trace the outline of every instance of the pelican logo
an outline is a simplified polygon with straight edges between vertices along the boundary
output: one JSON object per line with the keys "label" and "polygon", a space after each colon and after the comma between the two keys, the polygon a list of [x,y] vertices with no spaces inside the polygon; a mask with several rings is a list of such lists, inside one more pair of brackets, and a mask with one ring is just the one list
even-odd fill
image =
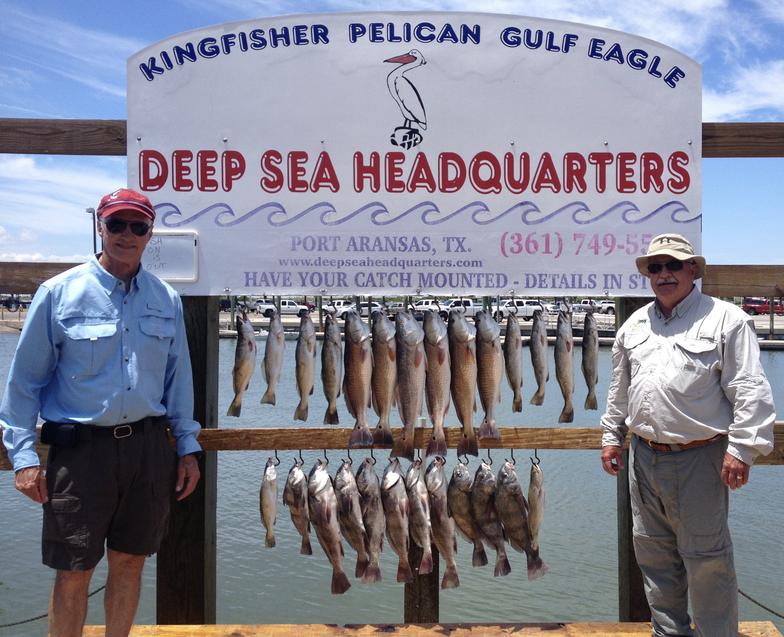
{"label": "pelican logo", "polygon": [[410,149],[420,144],[423,138],[420,130],[427,130],[427,121],[424,104],[418,91],[414,85],[404,74],[427,63],[421,53],[415,49],[403,54],[384,61],[398,65],[387,77],[387,85],[389,92],[401,111],[404,121],[402,126],[397,126],[389,138],[392,145]]}

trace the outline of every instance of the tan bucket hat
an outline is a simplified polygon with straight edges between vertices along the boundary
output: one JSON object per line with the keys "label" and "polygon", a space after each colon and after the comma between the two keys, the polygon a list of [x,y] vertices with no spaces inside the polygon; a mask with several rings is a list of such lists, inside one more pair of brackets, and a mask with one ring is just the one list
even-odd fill
{"label": "tan bucket hat", "polygon": [[647,269],[650,257],[661,255],[666,255],[681,261],[694,261],[699,268],[694,278],[698,279],[702,277],[705,269],[705,260],[703,256],[695,255],[691,243],[683,235],[672,233],[665,233],[657,236],[652,239],[649,244],[647,254],[636,258],[636,264],[638,271],[646,277],[651,275]]}

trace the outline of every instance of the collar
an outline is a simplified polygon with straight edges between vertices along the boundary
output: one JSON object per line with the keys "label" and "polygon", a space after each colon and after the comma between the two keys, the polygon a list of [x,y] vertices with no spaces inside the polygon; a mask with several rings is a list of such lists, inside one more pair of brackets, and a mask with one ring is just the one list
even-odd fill
{"label": "collar", "polygon": [[659,305],[658,299],[654,303],[655,313],[657,318],[664,321],[666,323],[676,318],[683,318],[694,306],[701,295],[701,292],[695,284],[690,293],[678,304],[674,307],[670,317],[669,318],[665,317]]}
{"label": "collar", "polygon": [[[99,259],[103,252],[98,252],[91,257],[88,264],[92,272],[102,287],[106,290],[107,294],[111,294],[118,287],[123,288],[123,282],[119,279],[110,273],[100,264]],[[131,280],[130,289],[139,290],[142,276],[144,270],[141,265],[136,275]],[[126,293],[131,291],[127,289]]]}

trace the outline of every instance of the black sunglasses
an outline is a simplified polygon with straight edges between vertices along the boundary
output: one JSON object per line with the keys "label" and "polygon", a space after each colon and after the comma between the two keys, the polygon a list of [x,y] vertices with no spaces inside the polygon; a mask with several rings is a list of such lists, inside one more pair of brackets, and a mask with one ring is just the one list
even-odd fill
{"label": "black sunglasses", "polygon": [[[685,262],[677,260],[673,260],[663,264],[659,263],[649,263],[647,266],[647,271],[651,274],[657,274],[662,271],[663,268],[665,268],[670,272],[677,272],[682,270]],[[694,263],[690,261],[689,263]]]}
{"label": "black sunglasses", "polygon": [[122,234],[125,230],[127,226],[130,226],[131,232],[135,235],[140,237],[146,235],[150,228],[150,224],[140,221],[134,221],[130,222],[111,218],[108,220],[101,220],[111,234]]}

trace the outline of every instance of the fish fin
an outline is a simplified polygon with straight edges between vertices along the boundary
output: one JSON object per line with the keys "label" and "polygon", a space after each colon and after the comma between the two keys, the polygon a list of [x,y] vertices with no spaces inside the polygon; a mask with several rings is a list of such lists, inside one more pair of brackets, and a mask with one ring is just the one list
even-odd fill
{"label": "fish fin", "polygon": [[314,391],[314,385],[312,385],[310,390],[309,395],[313,395]]}
{"label": "fish fin", "polygon": [[306,535],[302,537],[302,541],[300,550],[300,554],[305,555],[312,555],[313,553],[309,537]]}
{"label": "fish fin", "polygon": [[484,566],[488,564],[487,556],[483,545],[481,541],[478,540],[474,542],[474,546],[472,556],[472,566],[477,567]]}
{"label": "fish fin", "polygon": [[384,421],[379,421],[379,422],[373,433],[373,444],[387,447],[393,445],[394,439],[388,422]]}
{"label": "fish fin", "polygon": [[423,553],[423,556],[419,566],[418,574],[423,575],[432,573],[433,569],[433,556],[431,550],[428,550]]}
{"label": "fish fin", "polygon": [[394,443],[391,455],[391,457],[404,457],[413,462],[414,458],[414,441],[413,432],[408,436],[405,427],[404,427],[399,437]]}
{"label": "fish fin", "polygon": [[508,575],[511,571],[511,567],[508,558],[505,554],[498,554],[497,560],[494,571],[494,577],[503,576]]}
{"label": "fish fin", "polygon": [[598,410],[597,399],[594,391],[590,391],[586,398],[584,406],[585,410]]}
{"label": "fish fin", "polygon": [[350,435],[349,442],[349,447],[371,446],[373,443],[373,436],[368,427],[356,423],[355,426]]}
{"label": "fish fin", "polygon": [[237,396],[236,395],[229,407],[226,415],[228,416],[239,417],[241,413],[241,408],[242,406],[241,401],[241,397]]}
{"label": "fish fin", "polygon": [[355,569],[355,578],[363,578],[366,571],[369,565],[369,561],[366,557],[365,559],[358,557],[356,562]]}
{"label": "fish fin", "polygon": [[447,446],[444,432],[442,427],[437,433],[434,427],[433,433],[426,449],[425,456],[438,455],[446,457],[447,453]]}
{"label": "fish fin", "polygon": [[458,443],[458,451],[457,449],[458,456],[465,455],[469,455],[478,456],[478,447],[476,438],[472,429],[471,435],[466,435],[465,432]]}
{"label": "fish fin", "polygon": [[418,348],[415,353],[414,360],[414,367],[417,368],[424,363],[426,359],[425,354],[423,348]]}
{"label": "fish fin", "polygon": [[266,547],[275,547],[276,543],[274,533],[275,532],[271,529],[267,531],[265,539],[265,543]]}
{"label": "fish fin", "polygon": [[449,589],[459,587],[460,585],[457,569],[453,567],[447,566],[444,573],[441,584],[441,589]]}
{"label": "fish fin", "polygon": [[276,405],[276,395],[275,390],[270,387],[268,387],[261,399],[260,404],[267,404]]}
{"label": "fish fin", "polygon": [[296,420],[307,421],[308,415],[308,403],[303,403],[302,399],[296,409],[294,413],[294,419]]}
{"label": "fish fin", "polygon": [[530,400],[530,404],[538,406],[542,405],[544,401],[544,391],[537,390]]}
{"label": "fish fin", "polygon": [[537,551],[532,551],[527,557],[527,572],[528,580],[531,581],[539,578],[545,575],[549,571],[549,567],[547,565],[539,556]]}
{"label": "fish fin", "polygon": [[488,420],[485,418],[482,423],[479,430],[479,439],[500,439],[500,433],[496,425],[495,420]]}
{"label": "fish fin", "polygon": [[380,568],[377,562],[370,562],[364,572],[361,578],[362,583],[367,584],[375,583],[382,581],[382,578]]}
{"label": "fish fin", "polygon": [[475,397],[474,396],[473,411],[475,413],[477,413],[478,409],[477,401]]}
{"label": "fish fin", "polygon": [[522,412],[522,396],[519,390],[515,392],[513,400],[513,412]]}
{"label": "fish fin", "polygon": [[573,422],[574,416],[574,412],[573,408],[569,405],[565,405],[559,417],[559,423],[568,423]]}
{"label": "fish fin", "polygon": [[390,361],[391,362],[395,363],[396,361],[396,348],[392,347],[388,347],[387,350],[388,357]]}
{"label": "fish fin", "polygon": [[[526,547],[519,542],[515,539],[510,537],[508,540],[511,547],[515,550],[521,553],[526,553]],[[504,535],[506,535],[506,531],[504,528]]]}
{"label": "fish fin", "polygon": [[325,414],[324,419],[324,424],[339,424],[339,417],[337,407],[334,403],[328,404]]}
{"label": "fish fin", "polygon": [[351,585],[345,573],[341,570],[333,570],[331,589],[331,594],[344,594],[351,586]]}
{"label": "fish fin", "polygon": [[399,561],[396,578],[397,582],[411,583],[414,579],[412,571],[408,561],[401,557]]}

